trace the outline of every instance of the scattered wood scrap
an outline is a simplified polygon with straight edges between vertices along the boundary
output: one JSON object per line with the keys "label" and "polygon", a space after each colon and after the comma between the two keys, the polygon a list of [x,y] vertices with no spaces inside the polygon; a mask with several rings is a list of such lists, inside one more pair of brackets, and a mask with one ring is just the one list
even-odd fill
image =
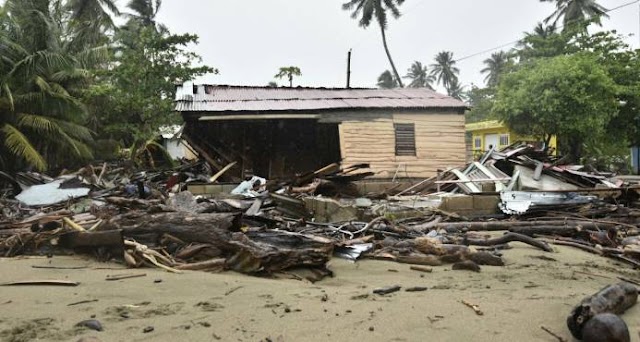
{"label": "scattered wood scrap", "polygon": [[62,280],[27,280],[23,281],[19,281],[0,283],[0,286],[65,286],[74,287],[79,285],[80,283],[78,282]]}
{"label": "scattered wood scrap", "polygon": [[484,314],[482,310],[480,310],[479,306],[471,303],[465,300],[461,300],[461,303],[472,309],[477,315],[481,316]]}

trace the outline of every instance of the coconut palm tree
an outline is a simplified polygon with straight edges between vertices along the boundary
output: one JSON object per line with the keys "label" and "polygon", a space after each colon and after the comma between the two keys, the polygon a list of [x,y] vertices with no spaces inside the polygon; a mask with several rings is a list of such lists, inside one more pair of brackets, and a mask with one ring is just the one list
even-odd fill
{"label": "coconut palm tree", "polygon": [[66,5],[71,12],[71,19],[77,21],[98,21],[102,25],[111,28],[115,28],[115,25],[111,16],[111,14],[116,15],[121,15],[115,0],[68,0]]}
{"label": "coconut palm tree", "polygon": [[435,56],[435,63],[431,65],[431,75],[436,78],[437,82],[442,85],[445,89],[449,89],[452,84],[458,80],[459,69],[455,66],[456,62],[453,58],[453,53],[449,51],[442,51]]}
{"label": "coconut palm tree", "polygon": [[608,17],[606,8],[597,3],[597,0],[539,0],[542,2],[555,2],[556,10],[550,16],[545,19],[547,23],[553,20],[553,24],[556,24],[561,18],[565,28],[572,23],[588,19],[593,19],[596,24],[601,25],[601,17]]}
{"label": "coconut palm tree", "polygon": [[393,75],[389,70],[386,70],[379,76],[377,82],[377,86],[382,89],[389,89],[398,88],[399,85],[396,79]]}
{"label": "coconut palm tree", "polygon": [[79,99],[81,93],[86,87],[91,74],[90,69],[107,57],[107,49],[88,46],[81,52],[70,50],[74,42],[64,40],[78,38],[70,34],[71,29],[59,20],[65,15],[57,12],[61,6],[52,6],[57,2],[52,0],[29,1],[19,0],[7,0],[0,16],[0,84],[0,161],[6,168],[30,165],[40,170],[63,163],[92,157],[88,144],[92,142],[92,133],[85,127],[86,109]]}
{"label": "coconut palm tree", "polygon": [[412,80],[408,87],[416,88],[420,88],[425,87],[433,90],[432,84],[435,80],[434,76],[428,73],[427,67],[422,65],[422,63],[416,60],[407,71],[407,73],[404,78]]}
{"label": "coconut palm tree", "polygon": [[128,16],[132,19],[140,23],[144,26],[156,26],[156,21],[155,19],[162,4],[162,0],[130,0],[127,7],[136,13]]}
{"label": "coconut palm tree", "polygon": [[280,68],[278,73],[273,77],[280,79],[287,77],[291,88],[293,85],[293,77],[296,76],[302,76],[301,71],[299,67],[294,66],[290,66],[288,67],[282,67]]}
{"label": "coconut palm tree", "polygon": [[481,73],[486,74],[484,81],[486,82],[487,86],[492,87],[498,84],[499,77],[505,70],[509,62],[509,57],[507,53],[503,51],[492,53],[491,57],[484,60],[483,63],[487,66],[481,70]]}
{"label": "coconut palm tree", "polygon": [[455,78],[449,85],[446,90],[448,95],[455,98],[460,100],[464,100],[464,86],[462,86],[457,78]]}
{"label": "coconut palm tree", "polygon": [[557,27],[556,22],[546,26],[542,23],[538,23],[535,28],[534,27],[533,33],[525,33],[525,35],[532,36],[536,36],[540,38],[547,38],[552,35],[556,33],[557,33]]}
{"label": "coconut palm tree", "polygon": [[[77,51],[82,49],[82,43],[86,43],[94,45],[101,44],[105,44],[107,40],[107,32],[115,30],[115,25],[112,16],[119,16],[120,12],[116,4],[116,0],[69,0],[64,4],[65,10],[70,12],[71,25],[73,34],[79,38],[74,41],[81,46],[76,46]],[[59,4],[62,2],[58,0],[53,2]]]}
{"label": "coconut palm tree", "polygon": [[376,20],[381,30],[382,39],[384,48],[392,69],[396,80],[400,87],[404,87],[402,81],[391,56],[388,46],[386,36],[386,31],[388,24],[388,13],[391,13],[392,16],[397,19],[401,15],[398,7],[404,3],[404,0],[350,0],[350,1],[342,5],[343,10],[353,11],[351,17],[355,19],[359,19],[359,25],[364,28],[369,27],[373,20]]}

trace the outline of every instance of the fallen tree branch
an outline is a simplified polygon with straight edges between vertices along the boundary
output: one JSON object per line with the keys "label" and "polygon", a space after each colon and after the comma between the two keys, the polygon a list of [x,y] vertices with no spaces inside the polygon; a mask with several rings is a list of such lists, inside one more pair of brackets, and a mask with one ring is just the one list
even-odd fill
{"label": "fallen tree branch", "polygon": [[515,241],[524,243],[543,250],[547,252],[551,252],[554,250],[547,243],[528,236],[516,233],[510,232],[500,237],[486,240],[480,239],[470,239],[466,237],[463,241],[464,245],[485,246],[490,246],[499,245]]}
{"label": "fallen tree branch", "polygon": [[551,244],[567,246],[578,248],[591,253],[603,256],[605,254],[600,250],[594,247],[574,242],[567,241],[553,240],[543,240],[546,242]]}

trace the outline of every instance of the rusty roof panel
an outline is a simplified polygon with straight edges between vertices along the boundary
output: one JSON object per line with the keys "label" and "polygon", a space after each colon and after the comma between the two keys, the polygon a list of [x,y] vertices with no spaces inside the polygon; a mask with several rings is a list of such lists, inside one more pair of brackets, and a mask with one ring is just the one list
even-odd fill
{"label": "rusty roof panel", "polygon": [[197,94],[187,93],[179,90],[176,100],[176,110],[180,112],[200,112],[281,111],[298,111],[364,109],[412,109],[445,108],[463,109],[467,107],[463,102],[448,96],[440,94],[425,88],[383,89],[347,89],[315,88],[281,88],[259,87],[217,86],[197,86]]}

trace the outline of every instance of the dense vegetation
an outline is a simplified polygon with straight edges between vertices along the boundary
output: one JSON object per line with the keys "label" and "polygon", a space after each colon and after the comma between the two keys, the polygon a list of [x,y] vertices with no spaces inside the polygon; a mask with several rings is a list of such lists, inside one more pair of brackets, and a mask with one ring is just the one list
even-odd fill
{"label": "dense vegetation", "polygon": [[[418,60],[413,63],[404,78],[409,80],[409,87],[424,87],[432,89],[434,85],[441,85],[449,95],[468,102],[473,107],[467,114],[467,122],[495,119],[502,121],[513,131],[522,135],[532,135],[543,141],[548,141],[551,135],[557,135],[561,153],[569,155],[576,162],[599,159],[605,156],[622,161],[628,153],[628,147],[640,145],[640,52],[632,49],[624,42],[624,38],[613,31],[589,33],[589,25],[601,25],[602,20],[608,17],[608,10],[593,0],[539,0],[555,3],[556,9],[529,33],[510,51],[497,51],[484,60],[485,86],[464,87],[459,81],[460,70],[451,51],[443,51],[434,56],[434,62],[427,67]],[[392,2],[385,8],[386,2],[375,0],[353,0],[344,5],[344,9],[354,9],[353,18],[361,18],[360,25],[367,28],[372,14],[385,19],[379,23],[383,30],[383,43],[393,69],[385,71],[379,76],[377,85],[381,88],[394,88],[403,86],[390,57],[384,34],[386,19],[382,12],[387,11],[397,18],[401,15],[398,7],[403,1]],[[607,166],[612,160],[595,160]]]}
{"label": "dense vegetation", "polygon": [[[134,161],[154,146],[154,141],[160,127],[180,122],[178,115],[172,111],[175,85],[217,70],[200,64],[200,57],[186,49],[188,45],[197,43],[199,37],[189,34],[174,34],[155,19],[162,0],[127,0],[125,8],[117,8],[115,0],[0,0],[0,170],[32,168],[38,170],[72,167],[93,159],[108,157],[125,148]],[[404,0],[351,0],[342,5],[362,27],[377,26],[380,30],[385,52],[391,68],[378,77],[378,86],[382,88],[404,87],[403,78],[409,87],[443,88],[450,95],[468,102],[472,107],[467,116],[468,122],[490,119],[501,119],[514,131],[547,139],[551,135],[559,136],[561,152],[571,154],[576,160],[601,155],[626,155],[628,146],[640,144],[640,53],[630,48],[616,32],[589,32],[590,25],[599,25],[609,12],[594,0],[539,0],[555,2],[556,10],[522,38],[512,50],[494,52],[484,60],[485,86],[468,86],[460,83],[458,61],[450,50],[439,52],[430,63],[414,62],[401,77],[391,56],[386,36],[390,18],[399,19]],[[302,75],[298,67],[282,67],[275,78],[285,79],[292,87],[294,76]]]}
{"label": "dense vegetation", "polygon": [[[154,20],[162,1],[130,0],[125,11],[120,11],[112,0],[8,0],[0,8],[0,142],[0,168],[7,170],[31,167],[38,170],[73,166],[86,161],[118,147],[132,147],[132,157],[147,147],[161,126],[179,122],[179,118],[172,112],[175,83],[189,80],[196,76],[216,71],[208,67],[193,67],[200,58],[185,49],[188,44],[197,42],[196,35],[174,35]],[[124,24],[118,27],[114,22],[117,16]]]}

